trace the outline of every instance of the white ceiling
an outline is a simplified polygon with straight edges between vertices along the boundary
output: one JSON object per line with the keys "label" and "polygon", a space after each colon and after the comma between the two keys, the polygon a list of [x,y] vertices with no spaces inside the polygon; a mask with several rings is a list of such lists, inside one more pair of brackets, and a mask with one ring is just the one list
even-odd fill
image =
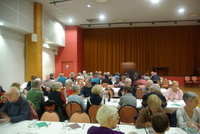
{"label": "white ceiling", "polygon": [[[73,0],[59,3],[55,4],[48,4],[54,0],[35,0],[33,0],[43,4],[44,11],[50,14],[61,22],[66,25],[79,25],[83,28],[110,27],[117,27],[152,26],[166,26],[189,25],[200,25],[197,21],[178,22],[184,20],[200,20],[200,0],[160,0],[160,3],[154,4],[149,0],[108,0],[104,3],[97,2],[97,0]],[[105,14],[105,21],[94,22],[90,23],[86,19],[97,19],[101,14]],[[181,14],[177,12],[179,8],[184,8],[185,12]],[[174,21],[172,22],[164,23],[159,23],[156,21]],[[68,21],[69,18],[73,19],[73,24],[69,24]],[[128,23],[126,24],[113,24],[115,23]],[[88,4],[92,6],[89,9],[87,6]],[[135,22],[144,22],[142,23],[134,23]],[[131,26],[129,22],[133,22]],[[92,26],[89,27],[89,23]],[[145,23],[149,21],[150,23]],[[150,22],[155,22],[153,24]],[[94,24],[99,24],[95,26]],[[103,25],[98,25],[100,24],[105,24]],[[61,1],[59,0],[55,0],[56,1]],[[111,26],[108,25],[111,23]],[[173,22],[177,21],[177,23]],[[81,25],[86,24],[88,25]]]}

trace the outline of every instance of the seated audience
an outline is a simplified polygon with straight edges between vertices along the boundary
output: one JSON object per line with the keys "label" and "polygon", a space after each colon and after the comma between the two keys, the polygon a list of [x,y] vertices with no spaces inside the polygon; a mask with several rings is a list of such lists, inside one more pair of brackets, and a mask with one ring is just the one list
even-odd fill
{"label": "seated audience", "polygon": [[142,79],[142,76],[140,75],[138,75],[137,80],[132,84],[136,87],[138,87],[138,85],[146,85],[146,80]]}
{"label": "seated audience", "polygon": [[92,85],[92,80],[91,82],[92,79],[91,78],[87,78],[85,81],[85,86],[82,87],[81,91],[81,95],[84,97],[89,97],[93,94],[92,93],[91,91],[93,86]]}
{"label": "seated audience", "polygon": [[124,134],[123,132],[112,130],[112,129],[116,128],[117,125],[119,121],[119,117],[120,119],[117,108],[116,108],[112,106],[104,105],[100,107],[97,113],[96,118],[100,125],[100,127],[93,126],[89,128],[87,134]]}
{"label": "seated audience", "polygon": [[150,91],[149,90],[150,86],[154,83],[153,82],[152,80],[147,80],[145,87],[143,89],[143,93],[149,93]]}
{"label": "seated audience", "polygon": [[127,105],[131,105],[135,107],[136,107],[137,103],[137,102],[136,98],[132,95],[132,87],[130,86],[125,86],[123,89],[123,94],[122,92],[123,96],[120,98],[119,105],[122,106]]}
{"label": "seated audience", "polygon": [[154,94],[158,96],[161,100],[162,102],[162,106],[163,108],[167,106],[166,98],[162,95],[159,85],[155,84],[154,84],[150,86],[150,93],[144,94],[142,98],[142,104],[145,108],[147,105],[147,100],[150,95]]}
{"label": "seated audience", "polygon": [[77,96],[80,94],[80,86],[78,85],[74,85],[72,88],[72,90],[73,94],[68,97],[68,102],[74,101],[78,103],[79,103],[82,108],[82,110],[85,110],[86,109],[85,106],[83,98],[81,96]]}
{"label": "seated audience", "polygon": [[[133,90],[132,91],[132,95],[135,96],[136,96],[136,91],[135,87],[133,87],[130,85],[132,84],[132,80],[130,78],[126,78],[125,81],[125,86],[131,86],[132,88]],[[122,96],[123,87],[121,87],[118,92],[118,96]]]}
{"label": "seated audience", "polygon": [[11,87],[16,87],[20,92],[20,94],[24,99],[25,97],[21,91],[20,84],[21,83],[15,82],[13,83],[12,83]]}
{"label": "seated audience", "polygon": [[58,79],[57,77],[57,81],[62,83],[63,87],[64,86],[67,84],[65,83],[67,79],[64,75],[64,73],[60,73]]}
{"label": "seated audience", "polygon": [[151,123],[152,121],[152,126],[154,130],[156,133],[154,134],[164,134],[166,133],[164,132],[169,130],[169,125],[170,125],[168,116],[164,113],[156,113],[156,114],[152,116]]}
{"label": "seated audience", "polygon": [[61,85],[60,82],[56,82],[54,83],[53,83],[51,87],[52,91],[51,90],[48,94],[48,99],[50,100],[54,100],[61,109],[63,109],[63,105],[66,104],[66,99],[63,93],[56,90],[60,90],[61,89]]}
{"label": "seated audience", "polygon": [[67,97],[73,94],[72,89],[72,87],[73,83],[71,79],[67,79],[66,82],[66,89],[61,91],[65,92],[64,93],[66,97]]}
{"label": "seated audience", "polygon": [[154,72],[151,78],[152,81],[154,81],[152,82],[156,84],[160,79],[160,76],[156,74],[158,73]]}
{"label": "seated audience", "polygon": [[40,103],[44,101],[45,100],[43,94],[41,90],[40,83],[41,85],[41,82],[37,80],[33,80],[32,82],[31,80],[31,87],[32,87],[30,91],[28,91],[27,96],[27,100],[31,101],[35,106],[37,110],[36,113],[37,111],[39,118],[41,115],[41,110]]}
{"label": "seated audience", "polygon": [[103,105],[104,103],[102,97],[100,95],[102,91],[102,87],[100,85],[96,85],[92,87],[92,92],[91,90],[92,94],[87,100],[87,112],[89,108],[91,105]]}
{"label": "seated audience", "polygon": [[105,77],[102,81],[102,85],[104,83],[109,83],[107,84],[112,85],[112,83],[111,78],[110,80],[108,75],[105,75]]}
{"label": "seated audience", "polygon": [[9,101],[7,102],[6,103],[2,109],[0,109],[0,112],[1,116],[4,120],[3,119],[0,123],[6,122],[10,122],[14,123],[19,122],[25,120],[29,120],[30,118],[30,107],[28,101],[20,96],[20,90],[15,87],[11,87],[8,92],[7,94],[8,96]]}
{"label": "seated audience", "polygon": [[149,73],[145,73],[144,76],[144,80],[150,80],[150,78]]}
{"label": "seated audience", "polygon": [[120,77],[116,77],[116,80],[113,85],[114,85],[115,89],[116,88],[123,86],[123,82],[122,84],[121,79]]}
{"label": "seated audience", "polygon": [[27,92],[31,89],[31,81],[36,79],[37,77],[33,75],[32,74],[31,79],[27,84],[26,88],[24,88],[24,91],[23,91],[26,96]]}
{"label": "seated audience", "polygon": [[99,84],[100,84],[100,80],[97,75],[96,73],[94,76],[93,74],[92,85]]}
{"label": "seated audience", "polygon": [[177,122],[177,126],[183,128],[190,128],[190,126],[195,125],[199,128],[200,128],[200,112],[198,107],[197,109],[198,103],[198,95],[192,92],[185,92],[183,96],[183,99],[186,105],[177,110],[176,114]]}
{"label": "seated audience", "polygon": [[182,96],[183,98],[183,93],[181,89],[179,87],[179,83],[177,81],[173,81],[172,83],[172,87],[170,89],[169,87],[165,94],[165,96],[167,101],[170,100],[182,100],[183,99]]}
{"label": "seated audience", "polygon": [[151,119],[152,115],[155,115],[157,113],[165,113],[164,109],[161,106],[162,102],[160,98],[157,95],[153,94],[149,96],[147,102],[148,106],[142,109],[135,123],[136,128],[141,128],[152,127]]}
{"label": "seated audience", "polygon": [[45,96],[47,96],[49,91],[50,91],[51,83],[52,80],[50,79],[50,75],[46,75],[46,81],[45,79],[42,83],[42,87],[41,85],[43,93]]}

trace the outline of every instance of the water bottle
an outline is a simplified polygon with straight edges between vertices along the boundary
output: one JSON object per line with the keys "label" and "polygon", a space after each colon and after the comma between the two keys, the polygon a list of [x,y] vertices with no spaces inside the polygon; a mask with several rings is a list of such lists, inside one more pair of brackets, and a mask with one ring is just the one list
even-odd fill
{"label": "water bottle", "polygon": [[105,104],[106,96],[106,90],[104,90],[103,93],[104,104]]}

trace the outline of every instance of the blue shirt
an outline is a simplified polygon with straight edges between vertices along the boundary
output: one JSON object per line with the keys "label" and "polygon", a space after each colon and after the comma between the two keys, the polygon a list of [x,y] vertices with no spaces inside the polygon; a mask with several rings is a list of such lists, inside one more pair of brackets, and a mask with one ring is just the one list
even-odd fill
{"label": "blue shirt", "polygon": [[5,112],[10,118],[10,122],[14,123],[19,122],[25,120],[30,120],[30,107],[28,101],[20,96],[17,102],[13,103],[9,101],[7,102],[6,103],[2,109],[1,108],[0,112]]}

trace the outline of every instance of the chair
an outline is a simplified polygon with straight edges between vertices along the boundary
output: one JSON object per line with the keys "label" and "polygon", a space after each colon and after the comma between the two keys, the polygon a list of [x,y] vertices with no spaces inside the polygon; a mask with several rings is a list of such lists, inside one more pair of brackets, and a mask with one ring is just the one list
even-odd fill
{"label": "chair", "polygon": [[53,110],[55,110],[55,104],[53,104],[49,106],[44,106],[44,111]]}
{"label": "chair", "polygon": [[91,105],[88,110],[88,113],[91,119],[92,123],[98,123],[97,119],[96,121],[96,116],[98,109],[102,106],[100,105]]}
{"label": "chair", "polygon": [[90,119],[89,115],[81,111],[76,111],[78,112],[74,112],[71,116],[69,120],[69,122],[82,123],[91,123],[91,119]]}
{"label": "chair", "polygon": [[138,87],[136,91],[136,98],[138,99],[142,99],[143,95],[143,89],[139,87]]}
{"label": "chair", "polygon": [[165,79],[162,81],[161,87],[164,88],[166,88],[166,90],[169,86],[169,80]]}
{"label": "chair", "polygon": [[70,117],[74,112],[78,111],[82,111],[82,109],[79,103],[78,103],[74,101],[70,101],[72,102],[68,102],[65,107],[65,110],[68,117]]}
{"label": "chair", "polygon": [[51,110],[44,112],[42,116],[41,117],[40,121],[55,121],[59,122],[60,121],[59,117],[57,113]]}
{"label": "chair", "polygon": [[189,76],[185,76],[185,83],[184,84],[187,88],[187,86],[191,86],[192,82]]}
{"label": "chair", "polygon": [[192,76],[192,84],[197,87],[199,86],[199,81],[198,81],[196,76]]}
{"label": "chair", "polygon": [[134,123],[134,117],[137,115],[138,111],[134,106],[128,105],[124,105],[126,106],[121,107],[119,111],[120,121],[120,122],[129,123]]}

